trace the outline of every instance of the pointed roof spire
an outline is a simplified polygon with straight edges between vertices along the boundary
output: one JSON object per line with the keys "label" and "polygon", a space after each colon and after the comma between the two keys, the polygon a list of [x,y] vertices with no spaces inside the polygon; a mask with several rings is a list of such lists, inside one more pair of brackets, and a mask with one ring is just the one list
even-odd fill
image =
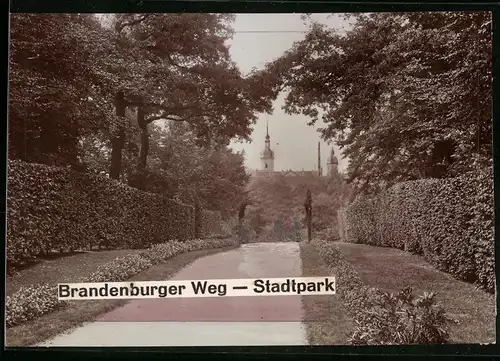
{"label": "pointed roof spire", "polygon": [[266,139],[270,139],[268,128],[268,119],[266,116]]}

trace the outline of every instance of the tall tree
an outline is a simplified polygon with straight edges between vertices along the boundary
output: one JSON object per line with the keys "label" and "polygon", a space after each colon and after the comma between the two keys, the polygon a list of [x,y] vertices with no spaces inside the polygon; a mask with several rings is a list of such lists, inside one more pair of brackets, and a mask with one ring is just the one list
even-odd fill
{"label": "tall tree", "polygon": [[191,197],[196,196],[199,200],[201,206],[206,209],[221,211],[225,217],[235,211],[245,190],[248,180],[241,155],[234,152],[225,146],[201,146],[196,144],[196,136],[189,123],[170,121],[167,127],[161,127],[152,128],[151,135],[155,140],[152,144],[149,169],[145,174],[144,189],[151,192],[161,193],[171,198],[177,198],[185,202],[191,203]]}
{"label": "tall tree", "polygon": [[323,138],[335,140],[350,160],[348,175],[360,191],[372,191],[399,181],[431,177],[450,177],[472,169],[492,156],[491,77],[491,14],[484,12],[424,12],[420,13],[384,13],[360,14],[349,16],[354,22],[352,29],[342,34],[314,22],[304,40],[296,43],[283,57],[268,65],[267,69],[274,77],[282,90],[289,90],[285,108],[288,113],[301,113],[309,116],[313,125],[320,117],[328,125],[321,130]]}
{"label": "tall tree", "polygon": [[[123,84],[125,102],[129,105],[138,107],[138,123],[142,130],[141,149],[137,170],[141,171],[146,167],[149,148],[149,136],[148,125],[159,119],[190,122],[198,144],[222,143],[227,145],[232,137],[248,139],[251,129],[251,125],[255,123],[257,112],[270,111],[272,97],[277,95],[267,90],[263,90],[258,86],[263,73],[256,72],[245,78],[231,59],[226,41],[232,36],[231,22],[234,16],[225,14],[196,13],[198,14],[125,14],[116,16],[114,25],[119,34],[123,49],[127,49],[130,76]],[[119,133],[113,147],[115,156],[112,160],[113,178],[118,176],[120,150],[123,146],[123,134]]]}

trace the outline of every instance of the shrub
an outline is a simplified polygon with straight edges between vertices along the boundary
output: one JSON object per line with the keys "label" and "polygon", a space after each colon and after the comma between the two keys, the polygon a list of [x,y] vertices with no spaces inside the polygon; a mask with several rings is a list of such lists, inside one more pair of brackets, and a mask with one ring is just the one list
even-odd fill
{"label": "shrub", "polygon": [[484,169],[477,173],[469,173],[457,178],[441,179],[429,179],[400,183],[371,198],[361,198],[352,203],[346,208],[343,229],[344,240],[355,243],[359,243],[397,248],[423,255],[426,260],[437,268],[467,282],[475,282],[489,292],[494,292],[495,285],[494,232],[493,178],[491,169]]}
{"label": "shrub", "polygon": [[160,243],[164,238],[184,240],[194,238],[194,208],[154,194],[146,193],[101,176],[75,172],[68,169],[8,160],[8,171],[7,263],[10,268],[31,262],[39,256],[52,250],[63,251],[82,249],[90,249],[104,246],[109,249],[118,248],[146,248],[153,244]]}
{"label": "shrub", "polygon": [[349,313],[353,318],[357,326],[354,332],[349,338],[349,342],[354,345],[424,344],[440,344],[448,342],[448,333],[447,326],[452,320],[446,316],[444,308],[437,303],[435,293],[425,293],[417,298],[413,296],[411,288],[406,288],[397,294],[391,294],[366,286],[350,263],[345,261],[339,248],[325,241],[313,241],[320,255],[328,266],[328,273],[336,277],[337,292],[343,301]]}
{"label": "shrub", "polygon": [[480,284],[486,289],[494,293],[495,287],[495,261],[494,210],[495,208],[494,201],[493,176],[491,170],[481,172],[477,179],[477,185],[473,207],[473,215],[470,221],[471,227],[468,228],[468,236],[474,246],[474,257],[477,281]]}
{"label": "shrub", "polygon": [[6,311],[5,315],[7,328],[24,322],[64,307],[67,303],[63,301],[59,301],[57,295],[57,286],[49,285],[35,285],[19,289],[15,294],[6,297]]}
{"label": "shrub", "polygon": [[[205,249],[229,247],[236,244],[233,239],[227,239],[205,240],[190,240],[185,242],[171,241],[161,244],[157,244],[146,250],[137,254],[132,254],[122,257],[117,258],[109,263],[99,266],[92,274],[78,281],[83,283],[116,282],[125,281],[134,275],[154,265],[159,264],[181,253]],[[26,288],[22,288],[11,296],[8,296],[6,300],[6,324],[8,328],[24,322],[61,308],[67,305],[67,301],[59,301],[57,295],[57,285],[33,285]]]}
{"label": "shrub", "polygon": [[418,297],[414,297],[412,288],[405,288],[397,294],[392,294],[371,288],[367,310],[358,313],[357,326],[349,341],[352,345],[397,345],[420,344],[439,344],[448,343],[449,335],[446,325],[451,319],[447,317],[443,307],[436,300],[436,293],[425,293]]}
{"label": "shrub", "polygon": [[355,311],[365,308],[367,291],[367,286],[363,283],[355,269],[349,263],[344,260],[340,250],[338,247],[326,241],[322,241],[312,240],[318,250],[319,254],[328,266],[330,274],[336,276],[336,281],[337,291],[341,296],[344,302],[348,308]]}
{"label": "shrub", "polygon": [[183,243],[175,240],[164,244],[160,244],[154,245],[148,250],[140,253],[142,256],[147,259],[153,264],[158,264],[174,256],[183,252],[183,250],[187,248],[189,243]]}

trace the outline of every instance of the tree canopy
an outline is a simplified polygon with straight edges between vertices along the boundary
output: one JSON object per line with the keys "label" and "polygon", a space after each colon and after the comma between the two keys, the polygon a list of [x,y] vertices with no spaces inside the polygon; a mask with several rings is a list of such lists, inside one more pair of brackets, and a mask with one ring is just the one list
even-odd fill
{"label": "tree canopy", "polygon": [[83,14],[12,14],[11,19],[11,43],[9,65],[9,157],[28,161],[52,164],[77,164],[79,136],[91,133],[106,126],[111,119],[113,110],[113,105],[107,94],[110,84],[106,72],[99,43],[106,44],[105,38],[107,34],[93,15]]}
{"label": "tree canopy", "polygon": [[[230,56],[227,40],[231,38],[233,15],[204,13],[188,14],[111,14],[104,19],[92,14],[12,14],[9,95],[9,156],[27,161],[95,169],[101,172],[107,163],[109,176],[141,188],[148,187],[152,173],[160,173],[179,160],[160,143],[164,133],[153,123],[161,118],[188,127],[189,145],[201,153],[196,156],[210,174],[224,174],[224,168],[235,170],[219,179],[219,190],[228,179],[238,185],[243,176],[235,156],[227,147],[232,138],[248,139],[258,113],[272,111],[272,102],[282,90],[287,91],[285,110],[291,114],[306,114],[313,125],[321,118],[327,125],[320,130],[324,139],[335,141],[349,160],[348,175],[359,191],[372,191],[403,180],[454,176],[492,160],[491,76],[491,14],[484,12],[423,12],[419,13],[380,13],[347,15],[353,22],[353,27],[344,34],[313,22],[305,38],[263,69],[243,75]],[[188,174],[199,166],[182,164]],[[179,185],[188,176],[177,174]],[[200,192],[212,192],[200,186]]]}
{"label": "tree canopy", "polygon": [[[263,73],[256,72],[244,77],[230,56],[227,41],[232,35],[231,22],[235,16],[227,14],[192,13],[194,14],[125,14],[115,16],[113,21],[114,27],[117,31],[121,49],[125,53],[123,73],[128,75],[121,84],[126,104],[138,107],[138,123],[142,130],[141,147],[141,154],[139,158],[138,171],[142,171],[147,165],[148,149],[148,124],[158,119],[164,119],[187,122],[191,125],[198,144],[211,145],[215,143],[227,145],[232,138],[249,139],[251,128],[257,118],[257,112],[270,112],[272,99],[278,94],[268,91],[263,91],[259,86]],[[111,177],[117,177],[120,163],[118,149],[117,158],[112,160]],[[115,143],[112,148],[123,148],[123,132],[116,135],[122,140]]]}
{"label": "tree canopy", "polygon": [[130,53],[127,66],[135,70],[133,79],[124,84],[131,97],[140,97],[142,103],[150,115],[146,119],[147,123],[160,118],[186,121],[193,125],[193,129],[199,138],[206,139],[220,138],[225,140],[235,137],[248,138],[251,124],[256,120],[256,112],[271,110],[270,99],[260,99],[253,94],[252,79],[246,80],[230,57],[227,41],[232,35],[231,22],[235,16],[227,14],[192,13],[194,14],[125,14],[116,16],[115,25],[116,29],[123,33],[121,39],[125,42]]}
{"label": "tree canopy", "polygon": [[[109,131],[112,138],[118,136],[122,127],[128,127],[121,113],[114,116],[115,98],[118,92],[123,92],[125,107],[141,110],[142,121],[137,119],[142,129],[158,118],[189,122],[199,144],[227,143],[234,138],[248,139],[258,112],[270,112],[274,93],[261,88],[264,72],[254,72],[244,77],[230,56],[227,40],[231,38],[233,15],[204,13],[174,14],[122,14],[108,15],[104,22],[92,14],[12,14],[11,19],[11,72],[10,77],[12,130],[10,143],[12,156],[21,156],[20,153],[50,153],[53,159],[57,150],[57,137],[71,132],[72,153],[77,153],[77,139],[87,129]],[[52,127],[46,131],[54,141],[43,149],[39,127],[48,128],[51,123],[57,123],[64,128]],[[31,135],[29,147],[24,146],[22,139],[26,132],[25,127]]]}
{"label": "tree canopy", "polygon": [[432,177],[438,178],[458,175],[490,160],[492,156],[491,71],[491,14],[486,12],[423,12],[419,13],[379,13],[347,15],[353,22],[352,28],[343,34],[314,22],[304,40],[298,42],[280,58],[267,65],[267,70],[280,89],[287,91],[285,110],[291,114],[305,114],[314,125],[321,118],[327,125],[320,129],[324,139],[336,141],[350,162],[347,172],[359,191],[371,191],[400,181]]}

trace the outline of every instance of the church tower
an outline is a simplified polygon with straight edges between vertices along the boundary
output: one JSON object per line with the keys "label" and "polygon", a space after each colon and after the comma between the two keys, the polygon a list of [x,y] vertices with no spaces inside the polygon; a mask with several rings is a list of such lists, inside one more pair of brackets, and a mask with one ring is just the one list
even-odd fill
{"label": "church tower", "polygon": [[268,125],[266,120],[266,128],[265,147],[262,153],[261,154],[261,165],[262,171],[266,171],[270,172],[274,171],[274,153],[271,149],[270,144],[270,138],[268,130]]}
{"label": "church tower", "polygon": [[327,164],[328,174],[330,176],[336,174],[338,171],[338,160],[334,153],[334,151],[333,147],[332,147],[330,156],[329,156]]}

